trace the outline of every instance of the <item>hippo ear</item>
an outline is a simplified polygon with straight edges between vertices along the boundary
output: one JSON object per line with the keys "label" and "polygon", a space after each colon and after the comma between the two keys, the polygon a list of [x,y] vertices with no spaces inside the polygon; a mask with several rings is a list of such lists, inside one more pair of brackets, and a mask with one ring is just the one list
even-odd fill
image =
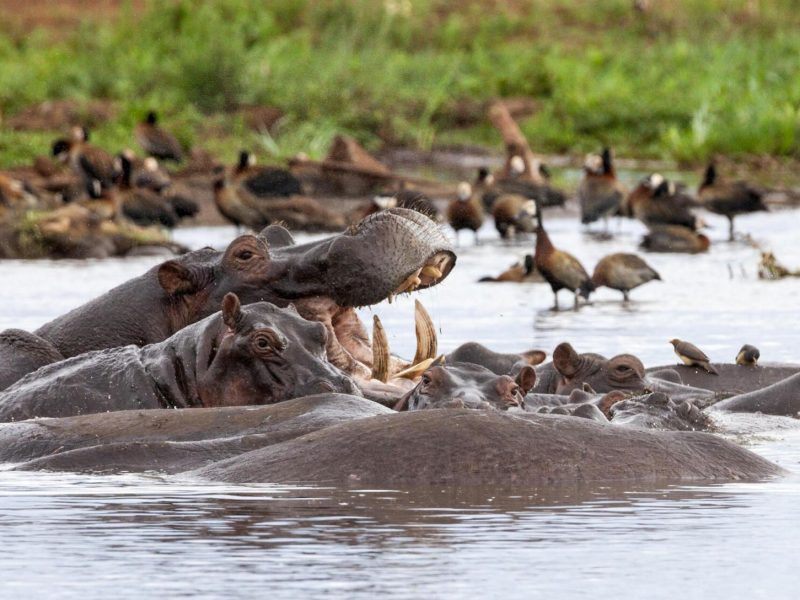
{"label": "hippo ear", "polygon": [[529,364],[534,366],[540,364],[545,361],[546,356],[546,352],[539,350],[532,350],[521,353],[521,355],[525,361]]}
{"label": "hippo ear", "polygon": [[520,371],[517,375],[515,381],[521,389],[524,395],[533,389],[536,381],[536,372],[532,366],[526,365]]}
{"label": "hippo ear", "polygon": [[284,309],[295,314],[299,316],[299,313],[294,303],[289,303]]}
{"label": "hippo ear", "polygon": [[259,236],[267,241],[268,247],[277,248],[296,245],[296,243],[292,235],[287,228],[281,225],[271,224],[263,229],[259,234]]}
{"label": "hippo ear", "polygon": [[238,326],[241,321],[242,317],[240,300],[235,293],[229,292],[224,297],[222,303],[222,310],[223,320],[226,326],[233,331],[236,331]]}
{"label": "hippo ear", "polygon": [[569,343],[563,342],[556,347],[553,353],[553,363],[558,372],[563,376],[569,378],[573,377],[578,371],[578,366],[580,359],[579,355]]}
{"label": "hippo ear", "polygon": [[196,278],[192,271],[180,263],[174,260],[170,260],[160,265],[157,275],[159,284],[169,296],[174,296],[195,293],[200,287]]}

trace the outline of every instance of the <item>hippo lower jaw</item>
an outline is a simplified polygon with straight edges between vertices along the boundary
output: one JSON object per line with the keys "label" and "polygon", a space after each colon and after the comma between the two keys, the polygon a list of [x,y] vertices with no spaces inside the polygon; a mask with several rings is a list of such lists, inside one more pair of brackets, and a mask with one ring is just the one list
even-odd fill
{"label": "hippo lower jaw", "polygon": [[[374,317],[372,341],[354,308],[338,306],[331,298],[318,297],[297,302],[294,306],[304,318],[322,323],[328,332],[326,348],[328,361],[354,378],[362,388],[366,387],[382,395],[396,399],[414,386],[413,381],[435,360],[438,344],[436,333],[430,316],[418,300],[415,304],[415,326],[417,341],[417,348],[414,359],[410,362],[391,355],[385,333],[378,317]],[[399,293],[411,291],[407,289]]]}

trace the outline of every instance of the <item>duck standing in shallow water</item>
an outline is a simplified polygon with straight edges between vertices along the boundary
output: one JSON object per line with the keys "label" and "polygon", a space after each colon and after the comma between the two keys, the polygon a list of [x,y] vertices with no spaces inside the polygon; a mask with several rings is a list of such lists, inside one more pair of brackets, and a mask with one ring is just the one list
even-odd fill
{"label": "duck standing in shallow water", "polygon": [[712,212],[725,216],[729,221],[729,241],[734,241],[734,218],[738,215],[753,212],[768,210],[763,201],[763,193],[759,190],[742,181],[738,181],[726,183],[717,181],[716,166],[712,163],[707,167],[703,181],[700,185],[698,195],[703,206]]}
{"label": "duck standing in shallow water", "polygon": [[554,247],[548,235],[543,226],[540,207],[537,206],[536,214],[537,218],[536,240],[534,258],[534,266],[550,285],[554,295],[554,310],[558,310],[558,290],[567,289],[574,293],[574,310],[578,309],[580,295],[588,299],[591,292],[595,289],[591,279],[581,263],[572,255]]}
{"label": "duck standing in shallow water", "polygon": [[484,214],[483,207],[480,200],[476,194],[473,194],[472,186],[466,182],[462,182],[458,184],[457,193],[457,197],[450,202],[447,209],[447,218],[449,223],[456,233],[456,240],[458,243],[459,237],[459,231],[462,229],[471,229],[474,233],[476,246],[479,243],[478,238],[478,231],[482,225],[484,220]]}
{"label": "duck standing in shallow water", "polygon": [[584,176],[578,188],[578,195],[581,211],[581,223],[587,225],[601,219],[605,221],[607,230],[607,218],[617,213],[620,208],[624,197],[624,187],[618,182],[613,165],[610,148],[604,148],[601,156],[593,155],[588,156],[584,164]]}
{"label": "duck standing in shallow water", "polygon": [[603,258],[597,263],[592,276],[592,282],[596,288],[605,286],[622,292],[624,301],[629,302],[629,291],[653,280],[661,280],[659,273],[647,264],[642,258],[635,254],[625,253],[614,253]]}

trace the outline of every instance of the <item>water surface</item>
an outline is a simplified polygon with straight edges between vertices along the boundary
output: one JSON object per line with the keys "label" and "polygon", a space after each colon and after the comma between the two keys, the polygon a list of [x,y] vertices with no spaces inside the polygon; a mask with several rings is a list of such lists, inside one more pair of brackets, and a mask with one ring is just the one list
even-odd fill
{"label": "water surface", "polygon": [[[794,475],[772,482],[682,486],[612,486],[533,489],[380,490],[221,485],[149,474],[108,476],[1,471],[0,476],[0,598],[264,597],[399,598],[439,597],[582,598],[654,597],[794,598],[796,594],[800,477]],[[623,307],[619,293],[602,289],[582,311],[551,312],[552,295],[547,285],[475,284],[480,275],[496,274],[532,248],[532,242],[501,244],[489,223],[481,232],[482,244],[474,247],[471,236],[462,236],[457,267],[441,286],[419,294],[440,330],[440,347],[445,351],[466,340],[479,340],[499,350],[545,349],[549,353],[556,344],[567,339],[580,351],[637,353],[648,366],[675,362],[668,339],[681,336],[698,344],[715,360],[731,360],[743,342],[759,346],[763,360],[798,362],[798,281],[762,282],[756,278],[758,251],[744,243],[725,244],[726,222],[711,215],[713,251],[699,256],[647,255],[664,279],[632,292],[633,303]],[[104,261],[7,261],[0,263],[0,327],[33,328],[160,262],[155,257]],[[589,269],[606,253],[633,250],[644,229],[634,222],[622,223],[613,241],[600,241],[584,232],[573,218],[549,218],[546,223],[555,244],[575,254]],[[792,471],[800,472],[800,436],[794,419],[776,419],[736,439]],[[800,266],[796,212],[777,212],[742,218],[738,226],[769,246],[790,267]],[[362,313],[380,313],[395,353],[413,355],[413,299],[404,297]],[[235,235],[232,227],[178,230],[175,238],[192,246],[222,246]],[[562,307],[571,307],[571,296],[563,294]]]}

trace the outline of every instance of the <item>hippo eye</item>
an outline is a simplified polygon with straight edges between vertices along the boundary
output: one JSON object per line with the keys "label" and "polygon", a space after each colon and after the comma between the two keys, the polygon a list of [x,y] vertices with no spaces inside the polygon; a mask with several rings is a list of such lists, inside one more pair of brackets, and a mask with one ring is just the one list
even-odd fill
{"label": "hippo eye", "polygon": [[251,259],[254,255],[254,253],[249,250],[243,250],[237,253],[237,258],[238,258],[245,261]]}
{"label": "hippo eye", "polygon": [[264,330],[254,333],[252,340],[252,344],[256,352],[263,355],[270,355],[281,352],[285,349],[285,345],[284,341],[280,339],[279,335],[270,330]]}
{"label": "hippo eye", "polygon": [[421,378],[421,383],[423,387],[426,386],[430,385],[431,381],[431,377],[427,374],[424,373]]}

